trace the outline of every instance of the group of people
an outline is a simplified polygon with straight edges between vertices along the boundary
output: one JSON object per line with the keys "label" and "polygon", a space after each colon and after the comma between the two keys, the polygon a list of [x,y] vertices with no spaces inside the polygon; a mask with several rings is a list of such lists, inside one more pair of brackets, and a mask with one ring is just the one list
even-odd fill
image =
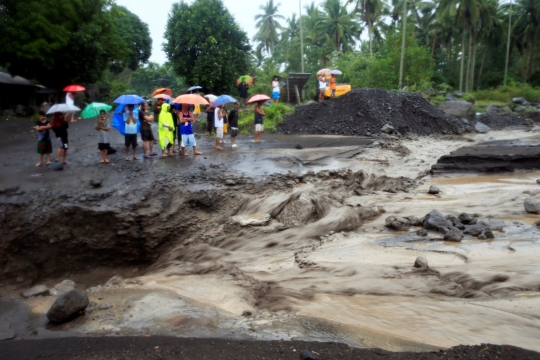
{"label": "group of people", "polygon": [[53,131],[57,140],[58,149],[57,152],[57,157],[55,161],[60,161],[67,164],[68,136],[68,132],[69,124],[63,113],[58,112],[54,114],[53,120],[49,122],[44,111],[39,111],[39,118],[36,122],[36,129],[38,133],[38,137],[37,152],[39,156],[39,162],[35,165],[40,167],[43,163],[43,158],[45,154],[47,165],[51,163],[52,143],[49,130]]}
{"label": "group of people", "polygon": [[[242,77],[241,82],[239,83],[237,88],[239,93],[240,101],[240,105],[245,107],[247,102],[249,85],[245,82],[245,77]],[[273,77],[271,82],[272,94],[272,99],[275,103],[279,103],[280,97],[280,85],[279,76]]]}
{"label": "group of people", "polygon": [[319,102],[320,102],[324,101],[325,93],[326,90],[329,85],[330,89],[330,96],[331,98],[335,97],[336,93],[336,77],[333,73],[330,78],[331,79],[327,79],[326,75],[322,74],[320,74],[317,79],[318,83],[318,98]]}

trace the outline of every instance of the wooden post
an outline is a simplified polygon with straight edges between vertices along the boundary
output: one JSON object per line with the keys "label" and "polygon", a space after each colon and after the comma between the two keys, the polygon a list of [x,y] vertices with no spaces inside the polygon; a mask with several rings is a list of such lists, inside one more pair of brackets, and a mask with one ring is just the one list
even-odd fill
{"label": "wooden post", "polygon": [[300,104],[301,102],[301,100],[299,92],[297,85],[293,86],[295,87],[295,90],[297,98],[297,104]]}

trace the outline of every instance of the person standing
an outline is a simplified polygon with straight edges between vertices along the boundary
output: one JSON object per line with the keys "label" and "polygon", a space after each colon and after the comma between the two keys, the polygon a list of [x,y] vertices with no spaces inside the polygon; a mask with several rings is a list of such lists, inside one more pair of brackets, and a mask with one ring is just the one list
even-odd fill
{"label": "person standing", "polygon": [[143,158],[154,157],[158,155],[153,151],[155,139],[152,128],[152,124],[154,123],[154,116],[150,113],[148,103],[144,102],[141,106],[141,109],[139,113],[139,118],[141,130],[141,134],[143,153]]}
{"label": "person standing", "polygon": [[326,78],[324,74],[321,74],[319,77],[319,102],[325,101],[324,100],[324,95],[326,88]]}
{"label": "person standing", "polygon": [[254,111],[255,117],[255,141],[256,143],[260,143],[260,137],[262,131],[263,133],[264,129],[264,118],[263,118],[265,114],[263,108],[262,109],[263,102],[261,101],[256,104]]}
{"label": "person standing", "polygon": [[[66,92],[66,97],[65,102],[68,106],[73,107],[74,105],[74,100],[75,98],[73,93],[72,92],[68,92],[67,94]],[[76,115],[73,113],[71,113],[71,122],[77,122],[74,117]]]}
{"label": "person standing", "polygon": [[272,82],[272,98],[275,103],[279,103],[280,95],[280,87],[279,78],[276,76],[275,76]]}
{"label": "person standing", "polygon": [[245,107],[247,102],[249,85],[245,82],[245,78],[243,76],[241,82],[238,86],[238,89],[239,93],[240,101],[243,107]]}
{"label": "person standing", "polygon": [[333,74],[332,73],[330,80],[330,93],[331,91],[330,97],[333,98],[335,97],[336,91],[336,76]]}
{"label": "person standing", "polygon": [[235,139],[238,134],[238,110],[239,106],[238,102],[235,102],[233,108],[229,113],[228,119],[229,123],[229,128],[231,139],[231,146],[232,148],[236,148],[237,146],[235,142]]}
{"label": "person standing", "polygon": [[188,156],[186,147],[192,146],[193,148],[194,155],[200,155],[203,153],[196,150],[196,141],[192,126],[192,122],[196,120],[193,115],[189,110],[188,104],[182,104],[182,108],[179,117],[180,125],[180,129],[182,148],[182,152],[184,156]]}
{"label": "person standing", "polygon": [[160,141],[159,136],[159,116],[161,111],[161,107],[164,101],[164,99],[162,98],[158,98],[153,106],[154,120],[151,126],[153,134],[156,136],[155,141],[156,143]]}
{"label": "person standing", "polygon": [[47,165],[51,163],[50,156],[52,152],[52,143],[50,137],[49,129],[51,129],[51,126],[49,122],[46,118],[46,113],[43,111],[39,111],[39,120],[36,121],[36,129],[38,132],[38,137],[37,152],[39,155],[39,161],[35,166],[42,166],[43,155],[46,155]]}
{"label": "person standing", "polygon": [[206,111],[205,111],[207,115],[207,135],[210,136],[211,136],[214,128],[215,116],[215,108],[211,105],[207,105]]}
{"label": "person standing", "polygon": [[125,160],[129,162],[129,147],[131,146],[133,150],[133,160],[139,160],[136,155],[136,149],[138,145],[137,142],[137,120],[134,111],[134,105],[129,104],[126,111],[124,112],[123,116],[125,124],[125,150],[126,156]]}
{"label": "person standing", "polygon": [[100,113],[96,129],[98,132],[98,148],[100,152],[101,158],[100,163],[109,163],[108,156],[108,152],[110,148],[110,144],[109,135],[110,127],[108,127],[105,110],[100,110]]}
{"label": "person standing", "polygon": [[162,103],[161,108],[159,115],[159,138],[160,144],[162,151],[162,157],[165,157],[173,155],[172,150],[174,143],[174,124],[172,114],[170,110],[170,105],[166,103]]}
{"label": "person standing", "polygon": [[65,164],[68,164],[66,158],[67,158],[68,142],[68,134],[67,129],[69,128],[69,124],[66,120],[63,113],[59,112],[55,112],[53,119],[51,123],[51,127],[57,139],[58,148],[56,161],[61,161]]}
{"label": "person standing", "polygon": [[222,106],[217,106],[214,111],[214,126],[216,130],[216,136],[215,149],[222,150],[224,149],[219,145],[221,141],[223,138],[223,126],[224,122],[223,115],[223,110]]}

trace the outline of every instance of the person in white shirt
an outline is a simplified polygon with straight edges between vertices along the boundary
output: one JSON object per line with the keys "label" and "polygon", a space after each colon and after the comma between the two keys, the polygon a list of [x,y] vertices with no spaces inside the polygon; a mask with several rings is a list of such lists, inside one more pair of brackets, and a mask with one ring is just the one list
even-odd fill
{"label": "person in white shirt", "polygon": [[223,148],[219,145],[221,140],[223,139],[224,134],[223,129],[224,119],[224,113],[226,113],[226,111],[224,111],[223,106],[217,106],[215,110],[214,111],[214,125],[216,129],[216,138],[215,149],[219,150],[223,150]]}
{"label": "person in white shirt", "polygon": [[272,82],[272,98],[275,103],[279,103],[280,95],[280,87],[279,78],[276,76],[275,76]]}

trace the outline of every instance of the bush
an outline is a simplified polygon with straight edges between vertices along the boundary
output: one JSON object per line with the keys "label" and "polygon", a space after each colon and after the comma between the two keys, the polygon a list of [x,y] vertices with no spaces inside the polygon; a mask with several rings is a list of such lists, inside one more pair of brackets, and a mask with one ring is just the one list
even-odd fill
{"label": "bush", "polygon": [[[281,103],[275,104],[276,103],[264,108],[265,115],[264,120],[264,125],[265,131],[272,132],[277,132],[277,126],[282,122],[285,115],[293,111],[293,109],[285,104]],[[242,134],[249,134],[254,127],[254,112],[252,108],[248,108],[247,110],[239,110],[239,132]]]}
{"label": "bush", "polygon": [[507,103],[511,101],[514,97],[522,97],[531,102],[535,101],[540,98],[540,89],[531,87],[529,84],[519,84],[515,86],[503,86],[493,89],[481,90],[473,93],[477,100],[488,100]]}
{"label": "bush", "polygon": [[439,95],[430,99],[431,104],[438,107],[439,106],[447,100],[445,96],[443,95]]}

